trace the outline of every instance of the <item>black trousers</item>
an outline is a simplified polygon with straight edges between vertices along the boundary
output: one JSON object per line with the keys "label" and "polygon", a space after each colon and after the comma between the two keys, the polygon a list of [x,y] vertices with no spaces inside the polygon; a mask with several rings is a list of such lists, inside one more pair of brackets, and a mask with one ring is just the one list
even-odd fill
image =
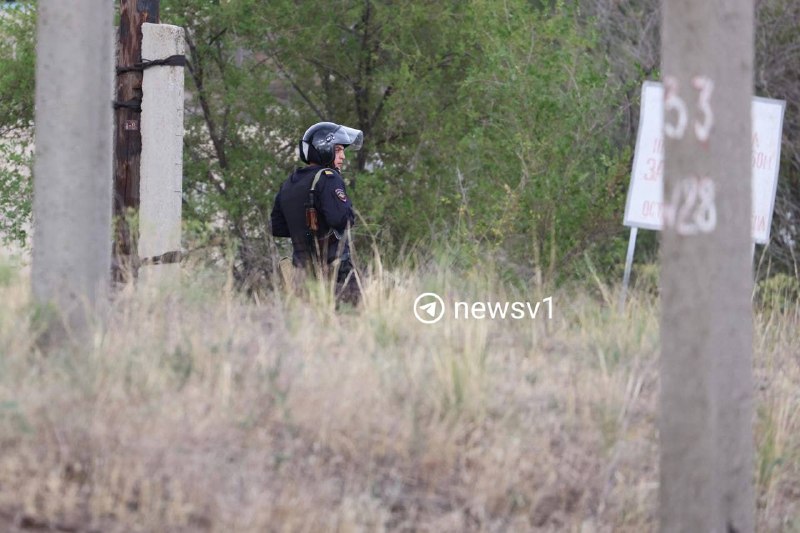
{"label": "black trousers", "polygon": [[336,295],[337,305],[340,303],[347,303],[354,306],[358,305],[361,299],[361,290],[357,279],[356,278],[357,273],[350,259],[348,258],[340,260],[336,277]]}

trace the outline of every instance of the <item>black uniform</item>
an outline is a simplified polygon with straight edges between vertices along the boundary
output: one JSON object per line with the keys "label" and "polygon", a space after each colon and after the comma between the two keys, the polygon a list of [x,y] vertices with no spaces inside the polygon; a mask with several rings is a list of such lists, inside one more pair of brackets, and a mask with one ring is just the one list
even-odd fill
{"label": "black uniform", "polygon": [[322,170],[313,194],[314,206],[317,210],[319,229],[316,236],[318,249],[325,255],[327,264],[339,257],[340,263],[337,280],[343,283],[352,269],[349,244],[345,240],[345,231],[348,225],[353,225],[355,220],[352,203],[347,195],[344,180],[337,170],[314,165],[307,167],[296,169],[282,185],[275,199],[271,215],[272,234],[277,237],[291,237],[293,246],[293,264],[298,267],[307,266],[309,257],[314,257],[316,252],[313,241],[309,242],[306,218],[306,209],[313,180],[316,174]]}

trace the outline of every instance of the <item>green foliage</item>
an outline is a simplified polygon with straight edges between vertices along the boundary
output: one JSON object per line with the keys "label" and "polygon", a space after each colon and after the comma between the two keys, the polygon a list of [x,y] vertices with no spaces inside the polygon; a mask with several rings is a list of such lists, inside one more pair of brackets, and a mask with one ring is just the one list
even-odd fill
{"label": "green foliage", "polygon": [[582,30],[570,9],[559,3],[548,11],[534,10],[525,1],[505,2],[502,10],[490,2],[474,2],[475,9],[481,10],[480,39],[483,54],[472,64],[466,82],[460,87],[462,128],[466,134],[459,138],[457,161],[461,172],[470,177],[460,196],[473,237],[485,243],[490,251],[504,257],[522,273],[541,279],[568,273],[591,243],[606,241],[621,234],[620,215],[628,178],[628,151],[615,148],[608,140],[604,131],[618,118],[613,104],[614,94],[608,90],[604,63],[598,60],[593,37]]}
{"label": "green foliage", "polygon": [[779,311],[785,311],[794,310],[800,302],[800,282],[796,276],[788,275],[784,273],[779,273],[761,280],[757,283],[756,290],[757,302],[764,308]]}
{"label": "green foliage", "polygon": [[0,214],[0,232],[5,242],[15,242],[22,246],[26,246],[32,205],[32,181],[30,177],[30,170],[32,166],[32,159],[26,153],[30,147],[29,141],[23,139],[18,143],[8,143],[0,140]]}
{"label": "green foliage", "polygon": [[[190,250],[205,245],[236,246],[233,271],[241,286],[262,283],[277,252],[269,232],[269,215],[276,190],[297,162],[296,142],[307,126],[323,119],[347,124],[365,131],[365,147],[349,155],[345,173],[359,217],[355,233],[358,245],[376,244],[389,261],[412,246],[428,250],[432,244],[464,265],[482,256],[493,257],[508,280],[547,282],[580,274],[587,249],[600,275],[615,275],[624,254],[624,232],[620,220],[629,171],[630,149],[605,134],[619,124],[618,83],[611,83],[597,36],[562,2],[548,2],[538,7],[524,0],[508,0],[501,5],[487,0],[402,2],[341,0],[323,10],[309,2],[161,0],[161,20],[185,27],[188,47],[186,129],[184,160],[184,215]],[[17,53],[0,55],[0,131],[31,132],[35,11],[29,6],[3,22],[4,34],[13,35]],[[30,210],[30,185],[25,169],[29,160],[6,153],[0,186],[5,234],[21,239]]]}
{"label": "green foliage", "polygon": [[4,135],[15,129],[26,129],[32,125],[33,115],[35,50],[34,41],[36,22],[36,13],[33,2],[25,1],[3,9],[0,13],[0,96],[0,135]]}
{"label": "green foliage", "polygon": [[25,246],[31,213],[32,184],[30,179],[32,163],[30,152],[32,143],[35,49],[34,42],[36,15],[32,2],[20,2],[0,11],[0,234],[5,242],[13,241]]}

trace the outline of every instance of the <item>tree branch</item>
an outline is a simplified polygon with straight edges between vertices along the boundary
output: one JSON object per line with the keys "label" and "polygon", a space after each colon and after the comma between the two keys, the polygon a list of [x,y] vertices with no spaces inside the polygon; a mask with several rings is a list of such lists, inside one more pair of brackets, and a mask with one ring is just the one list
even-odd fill
{"label": "tree branch", "polygon": [[204,119],[221,168],[225,169],[229,166],[225,152],[224,139],[220,137],[218,129],[213,117],[210,105],[206,94],[204,88],[203,67],[200,55],[191,34],[191,31],[187,28],[185,32],[187,45],[189,49],[192,60],[187,62],[188,67],[198,93]]}

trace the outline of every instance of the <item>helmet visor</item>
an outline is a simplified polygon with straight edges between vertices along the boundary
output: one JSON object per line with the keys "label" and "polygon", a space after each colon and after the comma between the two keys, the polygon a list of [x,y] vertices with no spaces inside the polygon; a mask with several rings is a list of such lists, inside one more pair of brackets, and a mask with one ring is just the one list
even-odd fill
{"label": "helmet visor", "polygon": [[333,144],[339,144],[357,151],[363,146],[363,131],[355,129],[342,125],[334,132]]}

